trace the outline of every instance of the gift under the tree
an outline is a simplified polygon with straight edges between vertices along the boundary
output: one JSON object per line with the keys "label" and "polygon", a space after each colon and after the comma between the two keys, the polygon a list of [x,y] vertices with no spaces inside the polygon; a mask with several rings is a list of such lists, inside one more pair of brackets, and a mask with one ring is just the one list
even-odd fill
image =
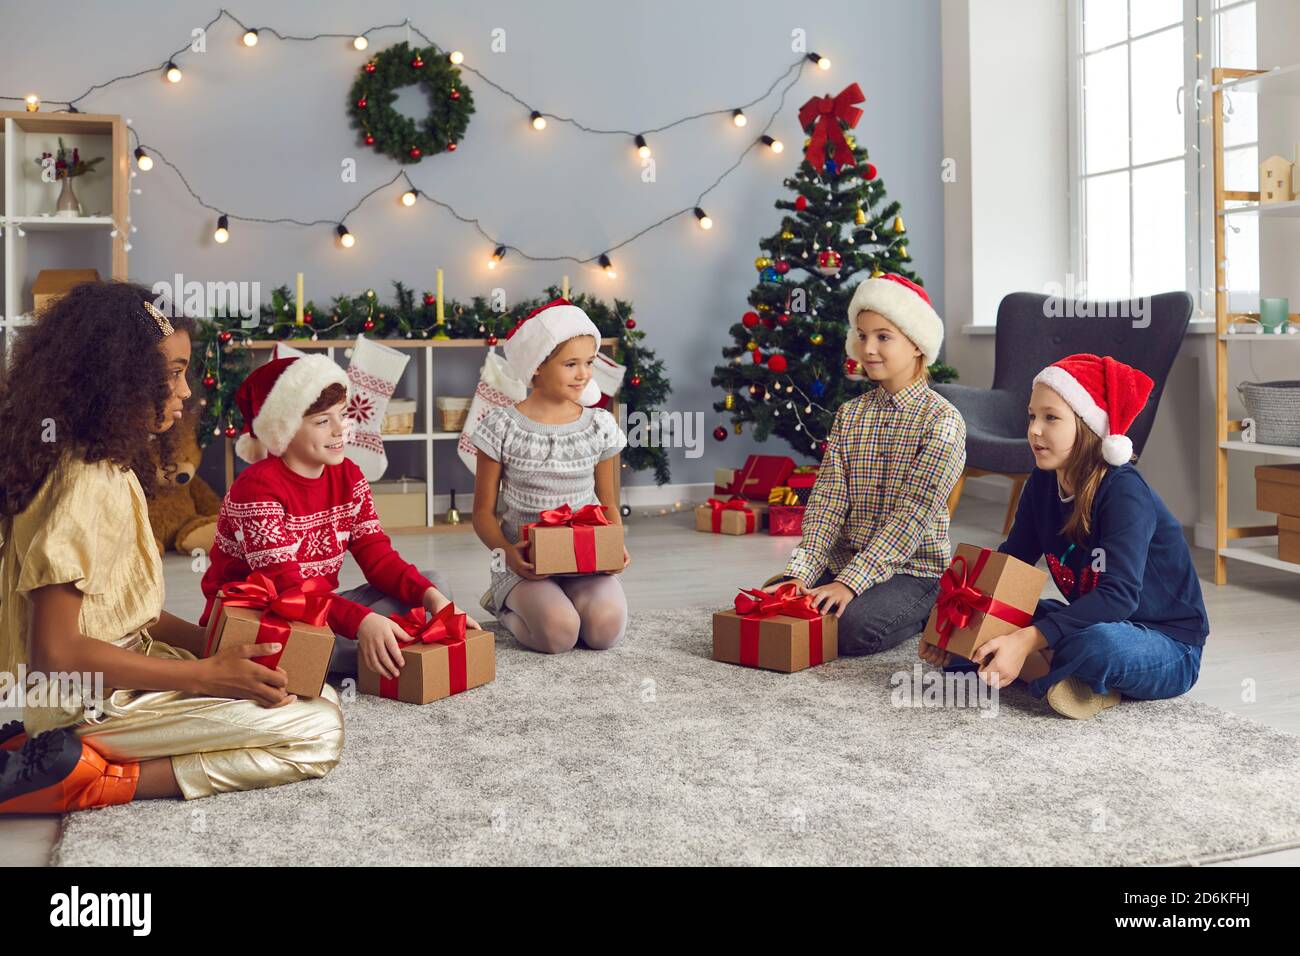
{"label": "gift under the tree", "polygon": [[760,525],[759,515],[756,509],[742,497],[734,496],[726,501],[716,498],[709,498],[706,503],[695,507],[695,527],[696,531],[735,535],[740,535],[754,533]]}
{"label": "gift under the tree", "polygon": [[319,697],[325,682],[335,642],[334,634],[326,621],[333,594],[327,581],[318,577],[309,578],[294,587],[280,591],[269,577],[260,572],[252,572],[245,581],[225,584],[214,599],[204,645],[204,657],[211,657],[222,648],[254,644],[279,643],[280,652],[251,659],[270,668],[282,668],[289,680],[285,692],[302,697]]}
{"label": "gift under the tree", "polygon": [[948,568],[941,577],[939,594],[922,636],[922,641],[969,659],[981,645],[995,637],[1011,633],[1029,625],[1046,581],[1046,573],[1009,555],[963,543],[959,544]]}
{"label": "gift under the tree", "polygon": [[427,704],[491,682],[495,679],[494,637],[490,632],[467,628],[467,616],[450,603],[431,617],[422,606],[415,608],[405,614],[390,616],[409,636],[400,642],[403,661],[398,677],[391,678],[369,668],[362,658],[358,660],[358,690],[363,693],[416,704]]}
{"label": "gift under the tree", "polygon": [[808,594],[799,595],[796,583],[785,583],[771,593],[756,589],[742,589],[735,599],[734,609],[716,612],[713,617],[713,658],[719,661],[791,673],[835,659],[838,655],[838,620],[834,614],[820,614],[811,607],[811,598]]}
{"label": "gift under the tree", "polygon": [[802,523],[806,507],[802,505],[774,505],[769,508],[769,525],[768,530],[770,535],[779,536],[797,536],[802,534]]}
{"label": "gift under the tree", "polygon": [[622,525],[611,521],[602,505],[590,504],[575,510],[566,504],[561,507],[540,512],[538,521],[524,525],[522,532],[527,538],[530,559],[537,574],[584,574],[605,571],[620,571],[624,565],[624,534]]}
{"label": "gift under the tree", "polygon": [[[758,455],[750,455],[743,466],[726,486],[715,484],[714,495],[739,495],[749,499],[764,502],[768,501],[768,495],[773,488],[783,484],[788,476],[794,471],[795,465],[792,459],[786,456]],[[715,473],[715,481],[720,476]]]}
{"label": "gift under the tree", "polygon": [[817,466],[800,466],[787,478],[786,484],[794,494],[799,504],[806,504],[809,498],[816,481],[818,472]]}

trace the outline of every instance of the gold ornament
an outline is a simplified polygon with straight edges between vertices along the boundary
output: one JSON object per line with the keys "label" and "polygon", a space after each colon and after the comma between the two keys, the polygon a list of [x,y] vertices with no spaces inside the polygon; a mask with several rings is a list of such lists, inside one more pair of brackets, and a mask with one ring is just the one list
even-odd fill
{"label": "gold ornament", "polygon": [[743,432],[743,427],[742,423],[737,422],[734,427],[734,431],[736,435],[741,435]]}
{"label": "gold ornament", "polygon": [[878,268],[873,269],[872,278],[877,278],[884,275],[884,272]]}
{"label": "gold ornament", "polygon": [[794,239],[794,232],[786,230],[780,234],[780,238],[785,241],[789,241]]}
{"label": "gold ornament", "polygon": [[851,134],[845,134],[845,141],[850,149],[856,148],[856,141],[855,137]]}
{"label": "gold ornament", "polygon": [[805,150],[810,146],[811,142],[811,137],[806,137],[803,142],[803,146]]}
{"label": "gold ornament", "polygon": [[760,271],[772,265],[772,259],[765,256],[760,256],[755,259],[755,268]]}
{"label": "gold ornament", "polygon": [[757,305],[756,304],[755,309],[760,312],[766,312],[771,311],[771,306],[765,303],[761,303]]}
{"label": "gold ornament", "polygon": [[757,345],[756,341],[751,339],[747,342],[746,347],[749,351],[753,351],[757,349]]}
{"label": "gold ornament", "polygon": [[861,207],[858,207],[855,214],[855,223],[860,226],[865,224],[867,220],[864,212]]}
{"label": "gold ornament", "polygon": [[821,345],[824,340],[824,336],[820,333],[815,333],[810,336],[810,342],[814,345]]}
{"label": "gold ornament", "polygon": [[905,227],[901,215],[896,215],[893,225],[893,231],[898,234],[905,232]]}
{"label": "gold ornament", "polygon": [[899,249],[899,254],[901,259],[906,260],[910,258],[907,247],[906,245],[901,245],[897,248]]}
{"label": "gold ornament", "polygon": [[728,390],[724,398],[724,410],[733,410],[735,403],[735,397],[732,391]]}

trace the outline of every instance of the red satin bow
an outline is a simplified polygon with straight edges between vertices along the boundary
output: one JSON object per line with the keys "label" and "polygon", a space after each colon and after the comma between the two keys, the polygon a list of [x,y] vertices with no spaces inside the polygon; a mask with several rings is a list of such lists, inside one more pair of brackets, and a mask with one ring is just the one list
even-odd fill
{"label": "red satin bow", "polygon": [[[408,639],[398,641],[403,647],[418,643],[430,644],[439,643],[448,646],[449,694],[455,694],[467,690],[466,613],[457,612],[454,605],[449,603],[431,617],[423,606],[414,608],[402,615],[394,614],[389,617],[407,633]],[[392,678],[380,673],[380,696],[390,699],[398,699],[399,678]]]}
{"label": "red satin bow", "polygon": [[734,510],[746,513],[746,532],[753,531],[755,514],[748,506],[747,499],[738,495],[734,495],[726,501],[711,497],[707,499],[707,503],[711,510],[711,525],[713,533],[719,533],[721,529],[722,512]]}
{"label": "red satin bow", "polygon": [[982,549],[974,567],[968,567],[965,557],[958,554],[941,577],[936,607],[936,628],[940,636],[939,647],[946,649],[952,630],[967,627],[977,612],[983,612],[1019,627],[1027,626],[1033,619],[1031,614],[979,591],[975,584],[991,553],[990,549]]}
{"label": "red satin bow", "polygon": [[741,632],[740,661],[744,666],[758,667],[760,623],[763,619],[778,616],[792,616],[809,621],[809,664],[814,665],[823,663],[822,615],[811,606],[811,595],[798,593],[798,584],[786,581],[773,592],[756,589],[741,589],[734,601],[735,610],[741,617]]}
{"label": "red satin bow", "polygon": [[[319,577],[308,578],[281,593],[272,579],[263,573],[254,571],[245,581],[225,584],[219,593],[223,606],[250,608],[261,612],[257,638],[257,643],[281,643],[281,652],[252,659],[271,668],[277,667],[290,635],[290,622],[299,622],[323,627],[328,621],[328,612],[334,596],[328,581]],[[211,655],[213,640],[217,631],[218,617],[214,616],[209,629],[204,656]]]}
{"label": "red satin bow", "polygon": [[[835,96],[814,96],[800,108],[798,118],[801,126],[806,129],[812,124],[816,124],[811,132],[809,143],[805,150],[805,158],[814,169],[819,169],[827,158],[833,159],[840,167],[852,166],[854,162],[852,152],[847,143],[841,123],[848,127],[855,127],[863,114],[863,110],[853,104],[865,102],[865,97],[857,83],[852,83]],[[831,155],[827,156],[827,145],[831,147]]]}
{"label": "red satin bow", "polygon": [[517,332],[524,323],[535,316],[540,312],[553,306],[560,305],[571,305],[571,301],[564,298],[557,298],[533,310],[525,316],[517,321],[513,328],[507,333],[506,338],[508,340]]}

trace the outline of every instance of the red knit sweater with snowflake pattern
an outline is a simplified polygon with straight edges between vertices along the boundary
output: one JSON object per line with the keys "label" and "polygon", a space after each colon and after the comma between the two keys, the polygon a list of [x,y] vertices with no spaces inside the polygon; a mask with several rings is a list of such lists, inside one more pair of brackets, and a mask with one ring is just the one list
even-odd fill
{"label": "red knit sweater with snowflake pattern", "polygon": [[[224,584],[244,580],[253,570],[267,574],[282,590],[313,576],[324,577],[336,591],[344,552],[349,551],[373,586],[410,607],[419,606],[431,583],[396,552],[380,525],[369,485],[357,465],[347,458],[340,465],[327,465],[319,478],[306,478],[293,471],[274,455],[249,466],[235,479],[222,502],[208,568],[201,584],[207,603],[199,625],[206,626],[216,594]],[[352,638],[370,609],[337,596],[330,607],[329,624],[336,633]]]}

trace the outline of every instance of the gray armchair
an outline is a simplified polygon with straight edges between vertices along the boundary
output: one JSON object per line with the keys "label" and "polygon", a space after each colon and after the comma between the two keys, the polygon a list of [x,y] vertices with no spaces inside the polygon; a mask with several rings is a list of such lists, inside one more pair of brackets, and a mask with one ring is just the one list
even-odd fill
{"label": "gray armchair", "polygon": [[953,383],[933,386],[961,412],[967,427],[967,465],[949,500],[949,512],[955,511],[967,476],[1004,475],[1013,483],[1002,533],[1009,532],[1023,485],[1035,466],[1026,438],[1026,410],[1034,375],[1052,362],[1071,354],[1084,352],[1111,356],[1145,372],[1156,383],[1147,405],[1128,432],[1136,454],[1140,455],[1151,429],[1163,388],[1190,321],[1193,301],[1186,292],[1163,293],[1146,300],[1086,303],[1019,291],[1005,296],[998,308],[993,386],[988,390]]}

